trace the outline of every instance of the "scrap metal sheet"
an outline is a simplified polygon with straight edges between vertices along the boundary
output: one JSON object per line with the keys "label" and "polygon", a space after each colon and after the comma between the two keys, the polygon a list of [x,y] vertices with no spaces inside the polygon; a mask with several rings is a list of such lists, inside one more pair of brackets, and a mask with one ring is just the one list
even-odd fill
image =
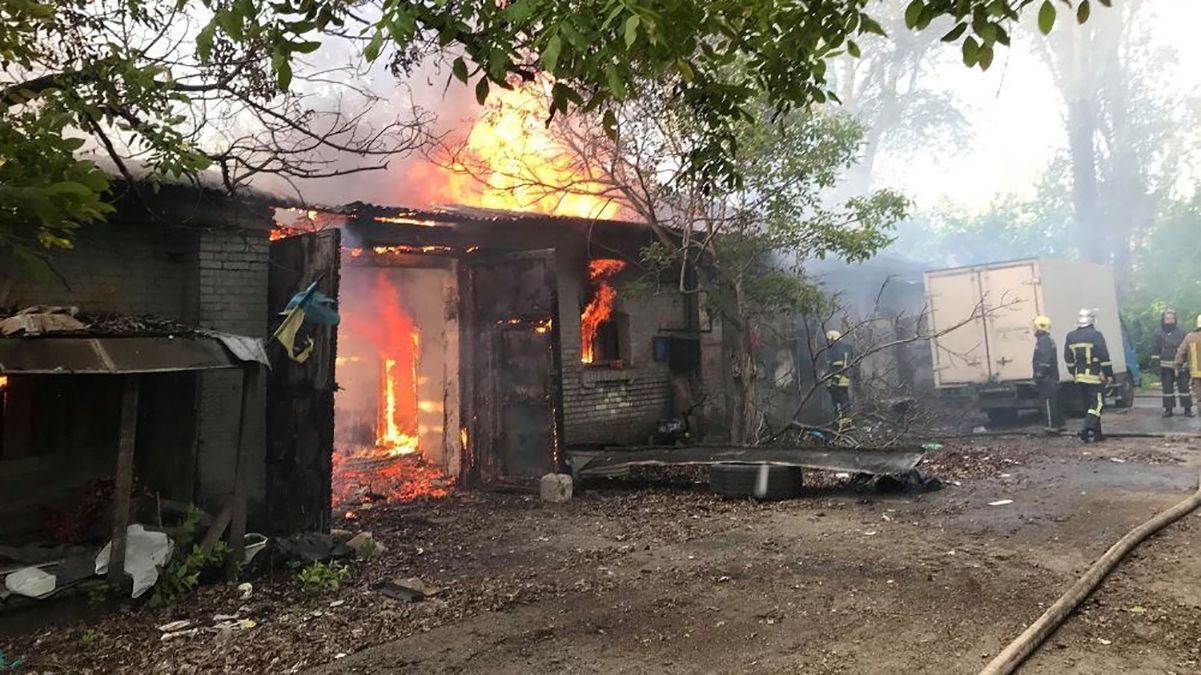
{"label": "scrap metal sheet", "polygon": [[879,475],[899,475],[914,469],[924,456],[922,451],[839,448],[766,448],[731,446],[694,446],[690,447],[671,447],[608,449],[601,451],[567,451],[569,458],[581,460],[577,473],[582,477],[617,475],[623,473],[633,466],[646,465],[663,465],[757,464],[762,463],[801,467],[810,469]]}

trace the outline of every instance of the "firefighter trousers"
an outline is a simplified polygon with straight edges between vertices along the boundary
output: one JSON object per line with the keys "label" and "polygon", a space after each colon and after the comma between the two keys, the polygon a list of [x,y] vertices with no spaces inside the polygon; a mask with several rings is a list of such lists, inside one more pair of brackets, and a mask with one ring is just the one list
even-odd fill
{"label": "firefighter trousers", "polygon": [[1192,408],[1192,398],[1189,391],[1189,375],[1187,371],[1178,371],[1173,367],[1161,367],[1161,378],[1163,389],[1163,406],[1165,410],[1170,411],[1174,409],[1178,395],[1180,406],[1187,411]]}
{"label": "firefighter trousers", "polygon": [[840,427],[845,423],[844,421],[848,416],[850,405],[850,397],[849,386],[829,385],[828,390],[832,400],[836,419]]}
{"label": "firefighter trousers", "polygon": [[1049,379],[1042,379],[1037,382],[1038,393],[1042,412],[1047,429],[1064,429],[1065,421],[1060,404],[1059,395],[1059,381]]}
{"label": "firefighter trousers", "polygon": [[1082,433],[1091,433],[1095,439],[1100,439],[1102,435],[1101,417],[1104,407],[1104,384],[1098,383],[1077,382],[1086,413]]}

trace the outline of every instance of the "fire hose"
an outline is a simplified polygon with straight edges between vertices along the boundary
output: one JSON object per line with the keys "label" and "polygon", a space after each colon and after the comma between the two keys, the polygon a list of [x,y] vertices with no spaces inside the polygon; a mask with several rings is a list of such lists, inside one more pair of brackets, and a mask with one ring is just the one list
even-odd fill
{"label": "fire hose", "polygon": [[1012,672],[1042,644],[1121,561],[1126,555],[1151,535],[1192,512],[1201,506],[1201,476],[1197,490],[1194,494],[1148,520],[1129,532],[1110,548],[1049,608],[1032,624],[1003,650],[981,671],[979,675],[1006,675]]}

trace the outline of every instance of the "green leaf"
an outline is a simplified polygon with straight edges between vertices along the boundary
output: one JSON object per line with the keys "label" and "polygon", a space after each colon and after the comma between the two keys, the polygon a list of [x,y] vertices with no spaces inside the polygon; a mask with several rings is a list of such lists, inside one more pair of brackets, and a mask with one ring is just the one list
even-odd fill
{"label": "green leaf", "polygon": [[242,17],[230,10],[226,10],[218,13],[215,18],[219,21],[224,32],[234,40],[239,41],[243,39],[242,21]]}
{"label": "green leaf", "polygon": [[640,15],[634,14],[627,19],[624,26],[624,37],[627,48],[633,45],[637,38],[637,31],[640,21]]}
{"label": "green leaf", "polygon": [[887,37],[887,33],[879,23],[870,17],[864,16],[861,25],[861,32],[878,35],[882,37]]}
{"label": "green leaf", "polygon": [[850,56],[857,58],[861,57],[861,52],[859,46],[852,40],[847,40],[847,50]]}
{"label": "green leaf", "polygon": [[1088,20],[1091,10],[1089,0],[1081,0],[1077,8],[1076,16],[1078,23],[1083,24]]}
{"label": "green leaf", "polygon": [[288,60],[284,58],[277,68],[277,82],[278,86],[281,91],[287,91],[293,76],[292,69]]}
{"label": "green leaf", "polygon": [[944,42],[953,42],[957,40],[965,33],[968,26],[966,23],[959,23],[940,39]]}
{"label": "green leaf", "polygon": [[468,77],[468,70],[464,60],[460,56],[454,60],[452,67],[452,72],[455,78],[464,83],[467,83]]}
{"label": "green leaf", "polygon": [[382,32],[377,30],[371,40],[368,44],[364,51],[364,57],[370,62],[375,61],[378,57],[383,44],[384,36]]}
{"label": "green leaf", "polygon": [[516,23],[521,23],[531,15],[533,8],[533,3],[523,0],[517,0],[506,7],[503,13],[505,18],[510,21]]}
{"label": "green leaf", "polygon": [[994,49],[990,46],[982,46],[978,51],[977,57],[979,65],[982,70],[987,70],[992,64],[994,57]]}
{"label": "green leaf", "polygon": [[210,21],[197,35],[196,39],[197,51],[199,58],[206,63],[210,59],[212,44],[215,34],[216,26],[214,22]]}
{"label": "green leaf", "polygon": [[296,53],[307,54],[314,52],[321,47],[321,43],[314,41],[303,41],[305,42],[291,43],[291,51]]}
{"label": "green leaf", "polygon": [[617,121],[615,113],[612,109],[606,109],[603,115],[602,122],[604,132],[611,141],[616,141],[617,133]]}
{"label": "green leaf", "polygon": [[1053,0],[1044,0],[1040,8],[1038,16],[1038,26],[1040,31],[1044,34],[1049,34],[1054,26],[1057,12],[1052,1]]}
{"label": "green leaf", "polygon": [[490,91],[489,82],[486,76],[480,78],[475,88],[475,94],[477,102],[481,105],[484,104]]}
{"label": "green leaf", "polygon": [[551,37],[541,55],[544,70],[550,73],[553,73],[557,64],[560,54],[562,46],[561,37],[557,34]]}
{"label": "green leaf", "polygon": [[964,41],[962,47],[963,61],[968,67],[972,67],[976,65],[978,61],[979,44],[974,37],[968,36]]}
{"label": "green leaf", "polygon": [[913,0],[906,9],[905,14],[905,21],[907,28],[912,29],[916,27],[925,7],[923,0]]}
{"label": "green leaf", "polygon": [[616,67],[611,67],[607,69],[606,74],[610,91],[615,99],[621,102],[625,97],[626,91],[624,82]]}

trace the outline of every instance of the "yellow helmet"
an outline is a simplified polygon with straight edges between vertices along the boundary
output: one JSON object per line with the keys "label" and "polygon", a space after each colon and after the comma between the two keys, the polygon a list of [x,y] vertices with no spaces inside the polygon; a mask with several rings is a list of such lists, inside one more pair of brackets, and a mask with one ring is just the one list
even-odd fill
{"label": "yellow helmet", "polygon": [[[843,336],[840,332],[836,330],[830,330],[826,333],[826,337],[828,341],[833,342],[838,340]],[[1201,317],[1198,318],[1201,320]]]}
{"label": "yellow helmet", "polygon": [[1044,315],[1039,315],[1034,320],[1034,325],[1037,330],[1042,331],[1049,331],[1052,325],[1052,322],[1050,318]]}

